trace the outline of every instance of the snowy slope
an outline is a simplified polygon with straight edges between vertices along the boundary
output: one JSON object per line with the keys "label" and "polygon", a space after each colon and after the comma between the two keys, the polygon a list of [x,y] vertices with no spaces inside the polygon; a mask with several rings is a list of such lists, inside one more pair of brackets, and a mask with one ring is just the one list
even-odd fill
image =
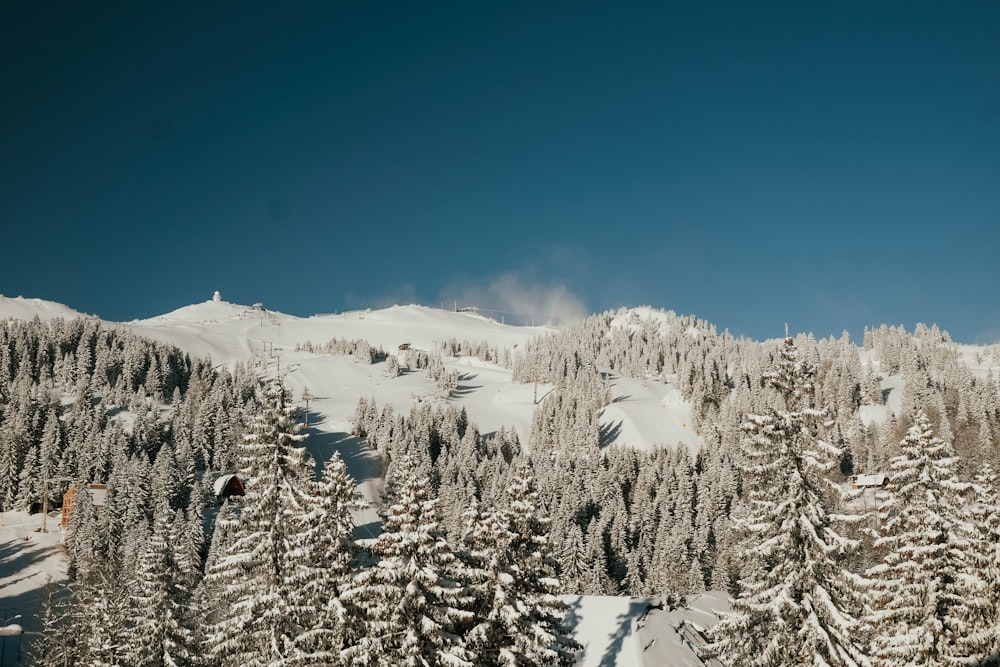
{"label": "snowy slope", "polygon": [[58,318],[70,319],[91,317],[58,303],[37,299],[27,299],[20,296],[12,298],[0,295],[0,320],[10,319],[23,320],[30,320],[37,316],[43,320]]}
{"label": "snowy slope", "polygon": [[696,654],[704,639],[700,631],[718,622],[718,612],[730,610],[728,595],[720,592],[708,592],[693,597],[683,606],[672,609],[657,598],[640,598],[597,596],[563,596],[570,607],[569,620],[575,624],[574,637],[584,648],[576,663],[581,667],[704,667],[704,663]]}
{"label": "snowy slope", "polygon": [[603,409],[600,415],[601,428],[614,436],[614,442],[644,449],[682,445],[687,446],[692,453],[701,448],[702,440],[694,430],[692,409],[673,385],[650,379],[643,380],[613,376],[610,380],[612,391],[612,403]]}
{"label": "snowy slope", "polygon": [[[359,397],[375,396],[380,403],[387,403],[405,411],[417,400],[431,400],[435,388],[423,373],[413,373],[387,380],[382,365],[363,365],[348,357],[295,352],[296,346],[308,342],[320,345],[332,339],[361,339],[392,354],[405,342],[415,349],[432,351],[449,338],[476,343],[484,341],[501,351],[515,352],[532,338],[550,331],[543,327],[513,327],[470,313],[458,313],[417,306],[396,306],[387,309],[301,318],[271,311],[221,302],[209,302],[183,308],[162,316],[125,325],[137,333],[176,346],[195,356],[210,356],[216,363],[228,365],[260,356],[267,361],[269,374],[285,373],[287,384],[300,395],[305,386],[318,399],[310,405],[325,416],[328,427],[343,429],[352,416]],[[512,385],[510,371],[469,358],[445,358],[445,367],[460,372],[460,388],[454,401],[466,407],[471,419],[487,434],[503,425],[516,427],[522,438],[526,438],[533,408],[531,388]]]}
{"label": "snowy slope", "polygon": [[[502,352],[506,349],[515,354],[532,338],[552,331],[545,327],[508,326],[472,313],[453,312],[413,305],[301,318],[261,308],[211,301],[187,306],[158,317],[123,324],[134,332],[178,347],[195,356],[210,356],[215,363],[227,365],[257,357],[265,357],[270,374],[285,373],[286,381],[298,397],[306,386],[317,399],[310,405],[324,418],[316,427],[328,440],[331,433],[340,438],[350,430],[349,423],[359,397],[375,396],[379,403],[389,403],[399,410],[408,410],[415,401],[435,400],[433,384],[420,372],[387,380],[381,365],[366,366],[348,357],[295,352],[296,345],[308,342],[323,344],[333,338],[363,340],[392,354],[404,343],[431,352],[448,339],[477,343],[485,341]],[[645,449],[682,444],[696,450],[702,443],[692,427],[691,410],[673,387],[654,380],[640,381],[616,377],[612,382],[613,403],[601,414],[601,422],[610,437],[604,444],[617,443]],[[512,383],[510,370],[471,357],[445,358],[445,368],[459,372],[460,387],[450,401],[463,406],[482,433],[490,433],[501,427],[514,428],[525,444],[534,410],[535,387]],[[538,396],[543,397],[547,388],[539,387]]]}
{"label": "snowy slope", "polygon": [[[0,621],[0,625],[13,614],[20,614],[22,618],[17,621],[28,634],[42,631],[40,616],[36,611],[42,608],[45,587],[47,583],[57,584],[66,581],[66,560],[58,525],[60,520],[58,512],[51,513],[47,520],[46,532],[41,532],[42,514],[29,515],[23,512],[0,512],[0,614],[4,614]],[[11,661],[2,664],[15,664],[13,660],[17,653],[19,638],[6,638],[10,643],[6,648],[5,653]]]}
{"label": "snowy slope", "polygon": [[[306,445],[317,461],[325,461],[338,450],[359,485],[359,490],[374,506],[357,518],[361,535],[378,531],[377,503],[381,492],[381,461],[349,432],[359,397],[374,397],[379,402],[407,412],[417,401],[441,401],[425,372],[413,372],[387,379],[384,364],[364,364],[349,356],[317,354],[295,349],[306,341],[319,345],[333,339],[362,339],[393,354],[402,343],[431,352],[447,339],[477,343],[485,341],[500,351],[515,353],[534,337],[550,332],[548,328],[504,325],[474,314],[443,311],[419,306],[396,306],[388,309],[301,318],[261,308],[215,300],[187,306],[147,320],[107,324],[178,347],[195,357],[210,357],[216,365],[226,366],[255,360],[264,376],[282,375],[297,400],[307,387],[311,395]],[[601,421],[610,437],[608,442],[644,448],[682,444],[696,449],[701,444],[692,427],[691,410],[673,386],[654,380],[638,380],[611,378],[613,403],[603,410]],[[473,357],[445,357],[445,368],[459,373],[459,389],[449,401],[462,406],[483,434],[512,426],[526,443],[535,406],[536,387],[512,382],[511,371]],[[570,598],[575,637],[587,647],[579,664],[632,667],[667,663],[644,660],[637,632],[638,620],[645,615],[650,601],[605,597]],[[55,544],[57,533],[43,535],[32,532],[38,518],[10,512],[6,518],[19,526],[0,533],[0,549],[5,557],[0,572],[4,600],[14,595],[19,609],[37,607],[45,578],[64,579],[62,552]],[[0,299],[0,320],[83,316],[65,306],[34,299]],[[697,664],[689,650],[677,647],[671,654],[682,664]],[[539,385],[539,398],[550,388]]]}
{"label": "snowy slope", "polygon": [[209,355],[219,364],[248,359],[248,352],[262,352],[264,343],[278,350],[292,350],[297,343],[311,342],[321,344],[333,338],[366,340],[372,345],[391,352],[404,342],[422,350],[433,350],[439,342],[449,338],[474,342],[487,341],[501,349],[512,349],[549,330],[543,327],[519,327],[507,326],[474,314],[445,311],[419,306],[398,306],[376,311],[357,311],[335,315],[324,315],[301,318],[266,309],[211,301],[186,307],[151,319],[127,323],[135,332],[176,345],[194,355]]}

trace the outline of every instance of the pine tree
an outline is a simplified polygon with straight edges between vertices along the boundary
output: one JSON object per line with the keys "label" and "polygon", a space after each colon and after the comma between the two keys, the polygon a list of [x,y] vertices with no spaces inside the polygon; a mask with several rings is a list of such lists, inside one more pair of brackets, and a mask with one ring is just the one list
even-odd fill
{"label": "pine tree", "polygon": [[76,484],[70,515],[67,540],[68,568],[70,576],[75,579],[85,581],[95,574],[101,564],[102,548],[101,537],[99,533],[97,512],[88,485]]}
{"label": "pine tree", "polygon": [[872,636],[871,645],[872,663],[879,667],[947,665],[961,653],[957,647],[966,631],[960,617],[964,614],[958,575],[964,568],[965,555],[959,544],[958,520],[960,504],[959,494],[968,488],[957,480],[954,470],[957,460],[950,445],[934,435],[928,416],[919,411],[900,444],[901,454],[891,459],[891,485],[879,494],[881,534],[874,546],[886,552],[884,561],[867,572],[872,581],[870,607],[865,623]]}
{"label": "pine tree", "polygon": [[239,520],[230,499],[226,499],[220,508],[214,522],[204,568],[205,576],[197,583],[188,611],[188,618],[196,620],[192,625],[195,631],[194,645],[200,646],[206,662],[212,650],[207,640],[208,634],[230,616],[228,600],[224,596],[232,578],[239,576],[239,572],[233,568],[225,570],[221,567],[221,561],[227,557],[228,550],[232,544]]}
{"label": "pine tree", "polygon": [[32,504],[41,500],[42,495],[40,475],[38,460],[38,452],[36,446],[30,446],[26,454],[23,465],[19,474],[17,494],[14,502],[13,509],[21,511],[29,511]]}
{"label": "pine tree", "polygon": [[824,475],[833,465],[840,451],[821,439],[825,411],[814,406],[813,366],[800,359],[794,340],[787,337],[781,349],[777,370],[767,376],[772,387],[778,391],[778,407],[767,414],[748,414],[743,424],[744,436],[742,444],[749,495],[747,501],[748,514],[737,527],[747,535],[742,551],[743,575],[732,612],[724,615],[713,631],[714,641],[708,650],[731,667],[801,665],[863,665],[864,658],[853,637],[856,603],[851,594],[856,584],[842,565],[841,557],[856,545],[838,534],[825,507],[828,487]]}
{"label": "pine tree", "polygon": [[73,663],[78,652],[73,633],[66,631],[70,625],[72,609],[71,602],[64,597],[60,600],[55,593],[55,587],[49,574],[43,591],[41,625],[42,623],[42,640],[33,643],[28,656],[33,664],[43,667],[64,667]]}
{"label": "pine tree", "polygon": [[298,443],[305,437],[299,435],[293,406],[289,404],[287,391],[279,379],[266,385],[260,393],[260,411],[255,417],[252,431],[241,445],[241,473],[249,481],[227,553],[215,563],[206,575],[209,585],[216,587],[225,606],[215,610],[217,617],[206,630],[206,646],[212,660],[250,665],[267,665],[290,660],[297,655],[296,639],[305,630],[295,622],[293,591],[286,584],[294,558],[289,552],[289,544],[301,524],[301,516],[310,506],[311,467]]}
{"label": "pine tree", "polygon": [[961,620],[967,630],[957,640],[957,653],[966,664],[1000,665],[1000,506],[996,494],[997,476],[988,462],[976,476],[972,485],[975,498],[963,506],[960,533],[966,547],[966,566],[959,574],[959,588],[963,602]]}
{"label": "pine tree", "polygon": [[308,514],[304,515],[299,531],[291,540],[292,551],[297,554],[295,570],[286,578],[286,585],[296,590],[295,617],[304,631],[297,642],[302,664],[330,665],[337,664],[347,637],[352,634],[352,618],[340,599],[356,560],[356,546],[353,539],[354,513],[365,508],[367,504],[357,499],[356,485],[339,454],[335,452],[324,468],[322,479],[315,487],[314,501]]}
{"label": "pine tree", "polygon": [[409,667],[447,665],[452,667],[471,666],[475,657],[460,636],[460,627],[472,619],[472,613],[467,608],[471,602],[463,585],[457,580],[458,562],[438,527],[436,500],[432,497],[427,477],[419,474],[407,455],[395,465],[386,499],[382,535],[362,543],[379,560],[374,566],[361,571],[341,596],[344,602],[360,611],[364,630],[343,653],[344,661],[352,665],[405,665]]}
{"label": "pine tree", "polygon": [[115,572],[105,563],[101,569],[95,572],[85,581],[74,582],[70,587],[75,599],[66,632],[72,636],[67,643],[73,647],[72,654],[78,664],[106,667],[123,664],[121,651],[132,634],[128,625],[130,620],[127,603],[127,595],[120,572]]}
{"label": "pine tree", "polygon": [[189,648],[192,641],[192,633],[182,622],[182,609],[179,603],[169,556],[170,548],[166,540],[172,529],[167,513],[158,518],[154,527],[139,552],[140,556],[135,568],[128,599],[134,622],[132,630],[128,635],[123,657],[132,664],[154,667],[174,667],[186,663],[190,657]]}
{"label": "pine tree", "polygon": [[501,665],[505,667],[537,667],[574,664],[573,652],[580,647],[569,635],[563,620],[568,606],[558,597],[561,582],[555,577],[556,565],[550,553],[548,538],[548,519],[544,516],[529,468],[526,464],[520,464],[506,490],[510,507],[483,513],[474,508],[466,514],[464,539],[472,565],[471,575],[477,592],[476,624],[468,633],[469,641],[479,655],[479,665]]}
{"label": "pine tree", "polygon": [[197,483],[192,490],[190,500],[186,512],[178,511],[171,525],[170,556],[175,572],[175,577],[181,602],[189,599],[201,578],[202,554],[205,538],[203,523],[203,495],[201,483]]}

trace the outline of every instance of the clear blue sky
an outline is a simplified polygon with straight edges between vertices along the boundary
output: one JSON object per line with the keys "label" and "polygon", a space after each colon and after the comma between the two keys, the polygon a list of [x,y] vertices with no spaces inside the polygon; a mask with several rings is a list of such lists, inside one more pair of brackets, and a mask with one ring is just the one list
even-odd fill
{"label": "clear blue sky", "polygon": [[641,303],[697,315],[737,334],[763,339],[794,330],[858,338],[864,325],[936,323],[964,343],[1000,339],[1000,2],[896,2],[495,2],[261,2],[157,3],[5,2],[0,5],[0,294],[47,298],[114,321],[146,317],[209,298],[216,288],[229,300],[303,315],[394,303],[478,301],[484,308],[553,311],[562,299],[592,312]]}

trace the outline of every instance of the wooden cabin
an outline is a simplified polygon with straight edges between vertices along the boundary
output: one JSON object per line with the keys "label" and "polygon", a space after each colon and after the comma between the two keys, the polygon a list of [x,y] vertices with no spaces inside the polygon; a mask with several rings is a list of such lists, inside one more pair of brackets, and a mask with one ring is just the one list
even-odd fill
{"label": "wooden cabin", "polygon": [[[91,484],[87,489],[91,496],[91,500],[94,507],[99,511],[103,510],[107,502],[108,487],[104,484]],[[73,501],[76,491],[76,486],[71,486],[63,498],[61,517],[61,527],[66,529],[69,525]]]}
{"label": "wooden cabin", "polygon": [[213,489],[217,498],[221,499],[228,498],[232,496],[245,496],[245,487],[243,481],[235,474],[226,474],[217,478],[213,484]]}

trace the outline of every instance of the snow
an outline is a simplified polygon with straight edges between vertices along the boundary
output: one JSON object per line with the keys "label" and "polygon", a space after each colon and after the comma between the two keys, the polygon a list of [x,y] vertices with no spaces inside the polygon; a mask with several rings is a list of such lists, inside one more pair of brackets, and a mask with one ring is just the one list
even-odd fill
{"label": "snow", "polygon": [[16,624],[0,625],[0,636],[15,636],[23,634],[24,630],[22,625],[14,623]]}
{"label": "snow", "polygon": [[641,380],[614,376],[611,380],[612,394],[612,403],[601,411],[600,420],[602,430],[613,435],[616,443],[628,445],[647,450],[657,447],[685,445],[693,454],[701,448],[703,441],[695,431],[691,406],[682,397],[679,390],[672,384],[650,379]]}
{"label": "snow", "polygon": [[[381,460],[351,433],[353,416],[359,397],[375,397],[377,402],[405,412],[422,401],[462,406],[483,434],[510,427],[526,442],[536,404],[552,387],[513,383],[510,370],[474,357],[445,357],[444,369],[459,373],[459,387],[449,399],[437,397],[434,384],[423,371],[405,371],[395,379],[386,377],[385,364],[365,364],[351,357],[295,351],[296,346],[310,341],[318,346],[332,339],[361,339],[394,355],[403,342],[418,350],[435,351],[445,339],[483,343],[515,355],[534,337],[550,332],[551,328],[504,325],[474,313],[454,312],[413,305],[298,318],[260,306],[235,304],[218,299],[185,306],[157,317],[125,323],[104,323],[178,347],[195,357],[209,356],[218,367],[254,361],[265,376],[283,375],[298,404],[306,387],[310,394],[306,447],[319,463],[339,452],[357,482],[359,493],[374,504],[357,517],[359,535],[374,536],[380,528],[376,507],[382,489]],[[688,642],[698,635],[691,628],[709,627],[718,619],[714,611],[728,609],[728,598],[720,592],[694,597],[684,609],[656,609],[653,598],[567,596],[574,635],[585,647],[578,664],[609,667],[701,664]],[[646,449],[684,445],[694,452],[703,445],[693,425],[693,411],[670,379],[633,379],[609,375],[612,401],[599,415],[606,443]],[[21,615],[27,633],[39,631],[37,613],[45,580],[65,581],[65,556],[59,543],[58,516],[49,517],[50,534],[37,532],[42,516],[11,512],[0,514],[0,610]],[[43,300],[0,297],[0,319],[89,317],[68,307]],[[880,381],[887,404],[861,407],[862,421],[880,423],[900,411],[904,379],[891,374]],[[956,350],[977,376],[997,375],[1000,347],[959,345]],[[640,307],[615,318],[611,327],[635,327],[652,322],[665,334],[666,314]],[[879,363],[861,351],[862,363]],[[701,333],[692,326],[686,333],[695,337]]]}
{"label": "snow", "polygon": [[[40,532],[42,524],[42,513],[0,512],[0,613],[5,614],[0,619],[0,625],[4,625],[3,621],[15,615],[21,615],[19,622],[26,634],[21,649],[22,656],[26,651],[33,633],[41,632],[41,622],[38,613],[42,606],[45,585],[49,582],[58,583],[67,580],[65,552],[61,543],[59,511],[50,512],[46,522],[47,533]],[[6,640],[12,643],[7,649],[16,651],[16,640]]]}
{"label": "snow", "polygon": [[852,478],[852,484],[856,487],[879,487],[885,484],[888,476],[883,473],[877,473],[873,474],[861,474],[857,475]]}
{"label": "snow", "polygon": [[[413,305],[302,318],[265,309],[212,300],[178,309],[167,314],[123,325],[140,334],[178,347],[195,356],[210,356],[215,363],[228,366],[255,357],[267,359],[270,374],[287,373],[285,380],[297,399],[306,386],[316,398],[310,401],[310,411],[321,417],[315,424],[310,418],[311,432],[323,441],[323,451],[349,437],[351,420],[359,397],[375,396],[380,403],[407,412],[416,401],[437,401],[434,385],[423,373],[406,373],[396,378],[386,378],[382,364],[366,365],[346,356],[333,356],[294,351],[296,345],[308,342],[320,345],[332,339],[361,339],[392,354],[405,342],[414,348],[432,352],[449,338],[476,344],[485,340],[490,346],[516,354],[531,338],[551,332],[551,328],[505,325],[474,313],[454,312]],[[611,437],[604,444],[618,443],[644,449],[683,444],[696,451],[702,444],[694,430],[691,410],[674,386],[656,381],[615,378],[612,387],[615,403],[605,409],[600,421]],[[444,367],[459,372],[459,388],[449,401],[465,408],[471,420],[485,435],[504,427],[513,428],[526,444],[535,405],[535,386],[512,383],[510,370],[474,357],[445,357]],[[355,478],[370,474],[371,462],[362,457],[346,462]],[[650,309],[636,309],[638,318],[656,318],[666,327],[664,315]],[[537,397],[542,398],[549,388],[540,384]]]}
{"label": "snow", "polygon": [[688,637],[699,636],[691,629],[708,629],[718,621],[718,612],[730,610],[729,597],[723,592],[709,592],[690,598],[686,606],[672,609],[656,598],[639,598],[600,596],[562,596],[570,608],[567,618],[572,628],[574,638],[584,647],[577,660],[578,667],[655,667],[665,665],[673,667],[704,667],[704,663],[696,654]]}
{"label": "snow", "polygon": [[692,648],[692,642],[697,643],[701,638],[699,634],[715,625],[719,619],[719,613],[731,611],[731,607],[728,596],[725,592],[713,591],[691,597],[685,607],[673,609],[655,609],[650,611],[638,632],[639,639],[644,649],[644,665],[648,667],[655,665],[670,665],[674,667],[703,667],[704,663]]}
{"label": "snow", "polygon": [[991,373],[995,379],[1000,369],[1000,345],[996,344],[987,346],[958,344],[955,345],[960,361],[966,365],[975,376],[982,379],[988,377]]}
{"label": "snow", "polygon": [[31,320],[36,316],[43,320],[59,318],[70,319],[91,317],[61,304],[34,298],[28,299],[21,296],[12,298],[0,295],[0,320],[10,319],[21,320]]}
{"label": "snow", "polygon": [[627,328],[632,332],[638,331],[640,328],[639,324],[652,321],[658,323],[658,328],[660,335],[668,335],[670,327],[667,314],[665,312],[648,307],[638,307],[632,308],[616,316],[611,320],[610,325],[611,329]]}
{"label": "snow", "polygon": [[577,665],[581,667],[642,667],[641,651],[635,631],[636,623],[645,613],[651,603],[651,599],[607,596],[563,596],[563,600],[569,605],[570,610],[567,616],[568,623],[572,628],[572,635],[583,647],[582,653],[578,656]]}
{"label": "snow", "polygon": [[859,410],[859,416],[863,423],[868,424],[874,423],[882,424],[892,415],[900,416],[901,410],[903,389],[905,382],[901,375],[891,375],[882,379],[880,387],[886,400],[884,405],[862,405]]}

